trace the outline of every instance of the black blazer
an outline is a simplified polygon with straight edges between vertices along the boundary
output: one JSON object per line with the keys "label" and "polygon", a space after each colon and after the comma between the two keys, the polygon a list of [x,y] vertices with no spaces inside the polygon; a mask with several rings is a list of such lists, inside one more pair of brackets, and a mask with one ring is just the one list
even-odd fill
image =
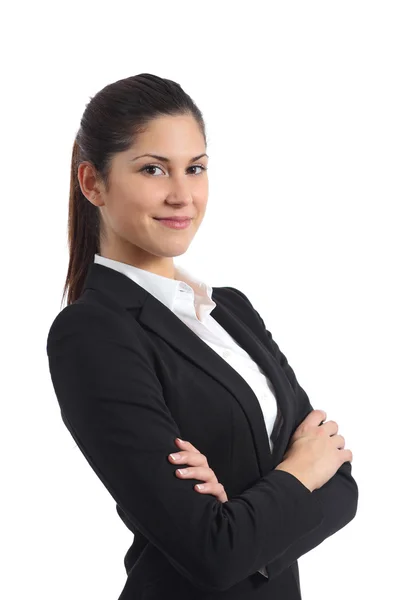
{"label": "black blazer", "polygon": [[[173,597],[181,600],[228,599],[299,600],[301,596],[297,559],[353,520],[357,510],[358,487],[351,474],[351,463],[347,461],[323,487],[312,492],[288,472],[273,470],[282,459],[293,431],[312,409],[306,393],[259,315],[243,292],[231,287],[214,287],[212,297],[217,304],[211,314],[263,369],[274,386],[279,410],[272,438],[276,441],[272,455],[259,401],[245,380],[159,300],[125,275],[97,263],[91,263],[80,299],[61,310],[50,326],[47,342],[48,365],[64,423],[89,463],[116,502],[118,515],[135,536],[124,558],[127,580],[118,600],[165,600]],[[191,441],[204,456],[227,492],[228,502],[222,503],[210,494],[200,494],[193,489],[198,480],[178,479],[167,455],[178,450],[175,437]],[[266,564],[269,579],[257,571]]]}

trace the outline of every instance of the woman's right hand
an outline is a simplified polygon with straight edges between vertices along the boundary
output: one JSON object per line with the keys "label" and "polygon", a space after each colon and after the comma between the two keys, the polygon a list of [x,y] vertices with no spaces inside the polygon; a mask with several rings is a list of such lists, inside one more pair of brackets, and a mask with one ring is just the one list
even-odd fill
{"label": "woman's right hand", "polygon": [[344,449],[345,440],[342,436],[337,434],[339,425],[334,421],[330,421],[320,424],[326,417],[326,413],[321,410],[312,410],[295,431],[290,441],[282,462],[277,466],[275,470],[283,470],[292,474],[312,491],[321,487],[330,480],[344,462],[353,460],[352,450]]}

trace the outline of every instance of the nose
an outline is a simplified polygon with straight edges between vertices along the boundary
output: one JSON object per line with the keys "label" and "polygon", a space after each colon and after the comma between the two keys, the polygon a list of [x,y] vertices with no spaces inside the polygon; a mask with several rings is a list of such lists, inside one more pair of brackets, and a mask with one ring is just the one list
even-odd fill
{"label": "nose", "polygon": [[192,202],[192,193],[190,185],[183,177],[177,177],[173,178],[171,177],[170,189],[167,197],[167,201],[172,204],[187,205]]}
{"label": "nose", "polygon": [[182,202],[186,203],[190,200],[192,195],[190,183],[183,177],[170,177],[170,190],[168,196],[176,202]]}

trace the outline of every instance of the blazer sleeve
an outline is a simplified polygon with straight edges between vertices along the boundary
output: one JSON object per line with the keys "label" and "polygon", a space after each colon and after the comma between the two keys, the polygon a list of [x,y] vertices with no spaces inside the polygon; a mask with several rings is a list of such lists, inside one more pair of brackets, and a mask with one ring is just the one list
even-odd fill
{"label": "blazer sleeve", "polygon": [[164,400],[163,391],[150,355],[145,349],[141,329],[133,318],[131,327],[120,315],[100,306],[85,304],[78,301],[67,306],[57,315],[49,330],[46,347],[51,377],[64,423],[90,465],[114,499],[138,530],[163,553],[172,566],[197,587],[206,591],[223,591],[254,573],[261,565],[268,564],[280,568],[277,562],[296,542],[321,526],[324,517],[319,498],[291,474],[275,469],[232,500],[222,503],[212,495],[195,493],[193,481],[181,479],[175,475],[176,466],[168,461],[168,455],[176,450],[175,437],[183,437]]}
{"label": "blazer sleeve", "polygon": [[[358,504],[358,486],[352,475],[352,465],[349,460],[342,464],[333,477],[321,487],[313,491],[312,495],[319,499],[324,518],[318,526],[300,538],[296,539],[281,555],[266,562],[265,569],[259,571],[270,579],[277,577],[283,570],[287,568],[300,557],[319,545],[327,538],[335,533],[349,523],[356,515]],[[265,322],[242,291],[233,288],[229,288],[235,290],[242,298],[246,300],[257,316],[266,334],[266,344],[277,360],[284,371],[294,390],[297,401],[297,410],[296,421],[292,431],[291,436],[308,414],[314,410],[306,392],[299,384],[293,370],[289,364],[287,359],[274,340],[270,331],[266,329]]]}

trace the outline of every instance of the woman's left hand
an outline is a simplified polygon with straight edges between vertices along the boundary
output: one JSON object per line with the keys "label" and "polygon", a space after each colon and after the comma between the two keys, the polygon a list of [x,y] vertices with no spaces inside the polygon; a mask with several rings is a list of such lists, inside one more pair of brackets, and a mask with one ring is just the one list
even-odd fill
{"label": "woman's left hand", "polygon": [[218,480],[213,470],[208,465],[207,458],[196,449],[190,442],[186,441],[180,442],[176,437],[175,442],[180,449],[180,453],[174,453],[174,455],[179,457],[175,460],[171,457],[171,453],[168,457],[169,461],[174,464],[180,464],[189,465],[189,467],[184,469],[186,472],[181,474],[178,469],[176,472],[177,477],[184,479],[198,479],[204,482],[203,489],[198,489],[198,484],[196,484],[194,489],[200,493],[207,493],[215,496],[223,503],[228,500],[224,487]]}

